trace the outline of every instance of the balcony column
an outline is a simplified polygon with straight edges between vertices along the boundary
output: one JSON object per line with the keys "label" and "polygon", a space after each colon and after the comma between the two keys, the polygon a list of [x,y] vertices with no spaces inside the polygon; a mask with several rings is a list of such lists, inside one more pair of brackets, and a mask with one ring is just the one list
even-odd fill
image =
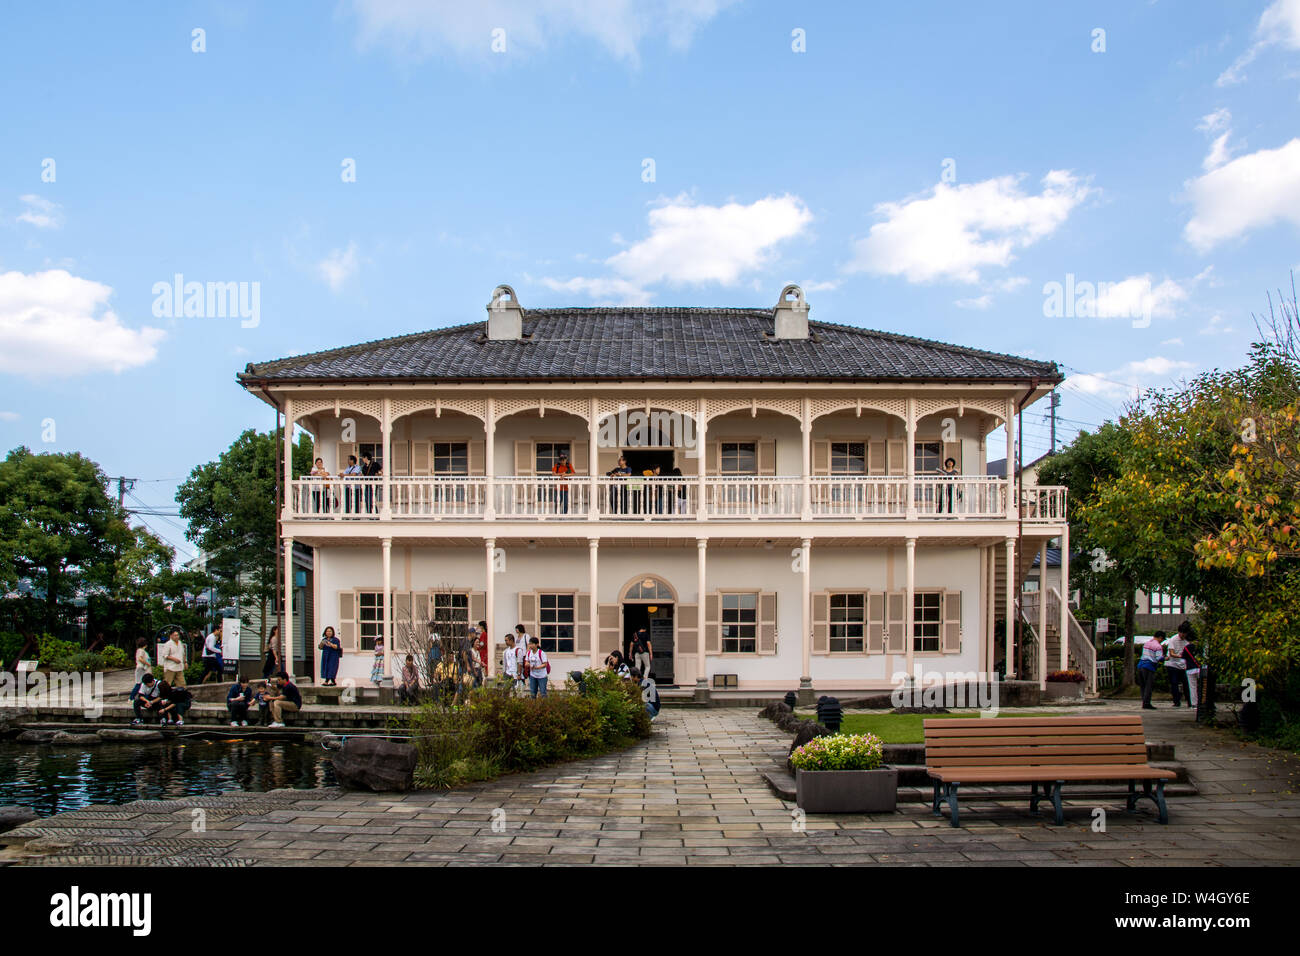
{"label": "balcony column", "polygon": [[1007,679],[1015,678],[1014,668],[1013,643],[1016,619],[1015,592],[1015,583],[1016,575],[1014,567],[1016,538],[1008,536],[1005,541],[1006,559],[1005,602],[1005,661],[1004,666]]}
{"label": "balcony column", "polygon": [[484,542],[485,550],[485,593],[484,610],[488,633],[484,635],[486,641],[488,658],[487,674],[489,678],[496,676],[496,661],[495,636],[496,619],[494,614],[495,600],[495,538],[486,538]]}
{"label": "balcony column", "polygon": [[1045,691],[1046,677],[1048,669],[1046,632],[1047,622],[1047,550],[1048,539],[1044,538],[1040,544],[1039,555],[1039,573],[1038,577],[1039,595],[1038,620],[1038,637],[1040,669],[1040,691]]}
{"label": "balcony column", "polygon": [[1015,450],[1016,442],[1015,419],[1015,399],[1007,398],[1005,419],[1006,425],[1006,464],[1005,473],[1007,493],[1007,519],[1012,520],[1018,520],[1020,504],[1016,486],[1019,477],[1015,472]]}
{"label": "balcony column", "polygon": [[811,496],[812,487],[811,480],[811,437],[812,427],[811,398],[805,397],[802,403],[801,430],[802,434],[802,464],[801,468],[802,488],[801,493],[802,497],[801,514],[803,520],[808,521],[812,519]]}
{"label": "balcony column", "polygon": [[[1060,628],[1059,669],[1063,670],[1068,669],[1068,641],[1069,633],[1068,626],[1070,613],[1068,608],[1069,586],[1069,525],[1065,522],[1060,540],[1060,573],[1061,577],[1059,630]],[[1085,674],[1088,686],[1092,686],[1094,675]]]}
{"label": "balcony column", "polygon": [[283,539],[284,559],[284,628],[282,632],[283,657],[282,661],[283,669],[289,674],[291,679],[294,675],[294,656],[293,597],[293,552],[294,538],[286,535]]}
{"label": "balcony column", "polygon": [[593,670],[599,670],[602,666],[599,644],[598,560],[599,539],[591,536],[588,540],[589,552],[589,580],[588,584],[589,596],[590,660],[590,665]]}
{"label": "balcony column", "polygon": [[698,594],[697,633],[697,670],[695,694],[697,699],[702,698],[707,699],[709,692],[707,673],[707,659],[706,650],[708,633],[706,616],[707,594],[706,561],[708,543],[706,538],[697,538],[697,590]]}
{"label": "balcony column", "polygon": [[996,570],[996,556],[995,545],[989,545],[983,549],[987,572],[985,589],[986,611],[985,629],[986,639],[985,662],[986,676],[994,673],[996,652],[995,641]]}
{"label": "balcony column", "polygon": [[393,639],[391,563],[391,553],[392,541],[391,537],[384,537],[381,542],[383,591],[384,673],[385,677],[392,677],[392,661]]}
{"label": "balcony column", "polygon": [[916,418],[916,400],[909,397],[906,401],[906,434],[905,459],[906,493],[906,518],[910,520],[916,519],[915,470],[915,440]]}
{"label": "balcony column", "polygon": [[485,492],[484,515],[485,520],[495,519],[495,427],[496,419],[495,398],[489,395],[485,400],[484,426],[485,430],[484,459]]}
{"label": "balcony column", "polygon": [[285,417],[284,432],[283,494],[282,503],[282,518],[287,518],[293,515],[294,511],[292,504],[293,500],[292,447],[293,423],[293,407],[294,403],[292,398],[286,398],[284,402],[284,413]]}
{"label": "balcony column", "polygon": [[915,643],[915,556],[917,539],[909,536],[906,540],[905,555],[905,587],[904,632],[906,644],[906,667],[909,682],[915,681],[914,665]]}
{"label": "balcony column", "polygon": [[[595,397],[590,397],[589,405],[588,485],[589,500],[588,505],[588,520],[597,521],[599,516],[599,489],[598,480],[600,476],[598,471],[599,463],[599,400]],[[595,654],[597,631],[592,629],[593,667],[597,666]],[[593,591],[592,606],[594,615],[595,599]],[[594,562],[592,566],[594,572]]]}
{"label": "balcony column", "polygon": [[[706,480],[708,456],[707,451],[707,398],[701,396],[698,400],[698,414],[696,430],[696,440],[698,483],[697,490],[696,519],[703,522],[706,518]],[[701,585],[703,585],[703,567],[701,563]],[[701,666],[704,661],[701,641]],[[703,604],[701,603],[700,612],[702,621],[703,611]],[[703,591],[701,591],[701,602],[703,601]]]}
{"label": "balcony column", "polygon": [[381,502],[380,515],[381,519],[391,519],[392,515],[390,487],[390,476],[392,468],[391,443],[392,416],[391,399],[386,397],[382,401],[381,441],[382,439],[381,453],[383,465],[381,471]]}
{"label": "balcony column", "polygon": [[801,592],[801,645],[802,669],[797,696],[800,704],[807,705],[813,703],[813,686],[811,677],[812,609],[811,542],[810,537],[801,540],[801,565],[802,569]]}

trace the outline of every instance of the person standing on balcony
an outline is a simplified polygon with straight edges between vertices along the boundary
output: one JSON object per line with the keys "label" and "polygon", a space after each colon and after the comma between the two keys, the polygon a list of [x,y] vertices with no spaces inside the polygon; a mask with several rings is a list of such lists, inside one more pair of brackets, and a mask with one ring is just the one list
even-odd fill
{"label": "person standing on balcony", "polygon": [[313,513],[318,514],[327,513],[333,510],[330,495],[330,487],[328,480],[330,473],[324,466],[322,458],[317,457],[310,472],[310,477],[321,484],[318,488],[313,489]]}
{"label": "person standing on balcony", "polygon": [[[627,509],[627,489],[625,485],[621,487],[611,486],[609,490],[610,508],[610,513],[616,514],[625,513]],[[624,456],[620,455],[617,460],[617,465],[607,473],[607,477],[625,479],[632,474]]]}
{"label": "person standing on balcony", "polygon": [[[557,505],[557,514],[567,514],[569,509],[569,487],[567,483],[560,483],[556,485]],[[567,454],[561,453],[557,461],[552,467],[552,475],[563,476],[575,474],[575,470],[568,460]]]}
{"label": "person standing on balcony", "polygon": [[[355,483],[350,483],[344,480],[344,505],[345,513],[355,513],[359,508],[359,487],[354,487]],[[363,472],[358,463],[355,455],[348,455],[348,465],[342,473],[344,478],[362,476]]]}
{"label": "person standing on balcony", "polygon": [[[382,466],[369,455],[363,453],[362,458],[361,474],[365,477],[378,477],[382,475]],[[365,511],[371,514],[374,510],[374,490],[371,483],[367,482],[364,489]]]}
{"label": "person standing on balcony", "polygon": [[951,514],[953,510],[953,502],[955,490],[955,482],[958,475],[955,458],[949,457],[944,460],[942,467],[937,473],[940,478],[947,479],[938,486],[938,501],[937,512]]}

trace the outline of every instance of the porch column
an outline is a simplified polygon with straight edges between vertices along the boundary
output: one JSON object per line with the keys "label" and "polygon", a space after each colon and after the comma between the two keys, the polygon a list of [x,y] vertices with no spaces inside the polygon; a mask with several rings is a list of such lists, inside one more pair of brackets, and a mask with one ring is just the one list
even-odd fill
{"label": "porch column", "polygon": [[[1060,543],[1060,569],[1061,579],[1059,627],[1060,631],[1060,670],[1068,669],[1068,626],[1070,613],[1068,608],[1069,586],[1069,528],[1067,522],[1063,527]],[[1086,682],[1089,687],[1093,685],[1094,675],[1085,674]]]}
{"label": "porch column", "polygon": [[[915,439],[916,417],[916,400],[909,397],[906,401],[906,440],[905,453],[906,499],[906,518],[911,519],[916,519],[915,472]],[[910,672],[910,656],[909,658],[909,674]]]}
{"label": "porch column", "polygon": [[1015,473],[1015,448],[1016,444],[1015,417],[1015,399],[1007,398],[1005,419],[1006,437],[1006,464],[1005,473],[1007,493],[1007,516],[1009,520],[1019,520],[1019,503],[1016,485],[1019,476]]}
{"label": "porch column", "polygon": [[1008,680],[1016,676],[1014,672],[1013,641],[1016,617],[1015,596],[1015,575],[1014,567],[1016,538],[1008,536],[1005,541],[1006,559],[1005,602],[1005,671]]}
{"label": "porch column", "polygon": [[494,605],[495,542],[495,538],[486,538],[484,542],[485,548],[485,604],[484,611],[488,632],[485,636],[487,645],[488,661],[487,676],[490,678],[496,676],[495,634],[496,621],[494,613]]}
{"label": "porch column", "polygon": [[392,468],[391,439],[392,416],[391,411],[391,399],[385,397],[382,402],[381,438],[382,442],[381,451],[382,460],[381,479],[381,502],[380,515],[381,519],[388,519],[392,518],[390,487],[390,476]]}
{"label": "porch column", "polygon": [[[590,397],[589,402],[589,417],[588,474],[588,520],[595,522],[598,518],[599,489],[598,480],[600,476],[598,471],[599,463],[598,449],[599,431],[598,421],[599,405],[597,397]],[[596,642],[596,631],[592,629],[593,667],[597,666],[595,655]],[[595,600],[593,591],[592,606],[594,615]],[[593,581],[594,579],[594,562],[593,564]]]}
{"label": "porch column", "polygon": [[801,476],[802,480],[802,502],[801,513],[803,520],[812,520],[811,500],[811,434],[812,428],[811,399],[806,397],[802,401],[802,418],[801,422],[802,440]]}
{"label": "porch column", "polygon": [[294,540],[290,535],[283,538],[284,552],[284,599],[283,603],[285,624],[282,634],[283,654],[283,668],[292,678],[294,674],[294,656],[293,597],[293,548]]}
{"label": "porch column", "polygon": [[706,618],[707,589],[706,584],[706,559],[708,542],[706,538],[697,538],[697,584],[698,600],[697,635],[697,666],[696,689],[697,695],[708,693],[706,642],[707,635]]}
{"label": "porch column", "polygon": [[[484,455],[485,498],[484,505],[484,520],[491,520],[495,518],[495,398],[489,395],[485,400],[484,426],[485,430]],[[489,612],[489,625],[491,622],[491,616]]]}
{"label": "porch column", "polygon": [[802,672],[800,679],[799,690],[800,703],[812,703],[811,656],[812,597],[811,554],[811,538],[804,538],[801,542],[801,560],[802,570],[801,593],[801,638]]}
{"label": "porch column", "polygon": [[599,614],[598,591],[598,561],[599,539],[591,536],[588,540],[589,552],[589,586],[590,667],[597,671],[602,665],[599,647]]}
{"label": "porch column", "polygon": [[293,398],[286,398],[284,402],[284,412],[285,416],[284,433],[283,490],[282,507],[282,517],[290,517],[293,513],[292,437],[293,433]]}
{"label": "porch column", "polygon": [[[698,475],[696,517],[698,521],[704,521],[706,517],[706,478],[708,457],[707,450],[707,398],[702,397],[698,398],[698,410],[696,450],[698,455],[697,465]],[[701,601],[700,614],[703,621],[703,590],[701,590]],[[701,589],[703,586],[703,567],[701,563]],[[701,641],[701,664],[703,664],[703,645]]]}
{"label": "porch column", "polygon": [[392,673],[393,628],[392,615],[391,558],[392,541],[389,536],[381,539],[383,589],[384,595],[383,601],[384,643],[384,677],[391,677]]}
{"label": "porch column", "polygon": [[904,634],[906,642],[906,667],[909,682],[914,681],[915,623],[915,561],[916,537],[908,537],[906,541],[906,554],[904,626]]}
{"label": "porch column", "polygon": [[996,653],[995,640],[996,571],[996,554],[995,545],[990,545],[982,549],[987,568],[985,592],[986,604],[986,620],[985,624],[986,642],[986,675],[991,675],[994,671]]}
{"label": "porch column", "polygon": [[1039,555],[1039,594],[1038,623],[1040,674],[1040,690],[1045,691],[1046,677],[1048,669],[1046,633],[1047,621],[1047,590],[1046,586],[1047,570],[1047,547],[1048,539],[1044,538],[1040,544]]}

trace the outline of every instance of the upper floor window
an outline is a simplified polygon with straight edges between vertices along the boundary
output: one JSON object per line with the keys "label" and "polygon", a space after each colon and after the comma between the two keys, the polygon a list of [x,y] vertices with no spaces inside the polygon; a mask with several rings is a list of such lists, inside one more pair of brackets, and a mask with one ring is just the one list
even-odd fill
{"label": "upper floor window", "polygon": [[551,474],[553,466],[557,464],[562,455],[568,459],[571,466],[572,462],[570,443],[565,442],[537,442],[535,446],[536,466],[537,474]]}
{"label": "upper floor window", "polygon": [[1149,596],[1149,614],[1181,614],[1186,613],[1186,604],[1185,599],[1168,593],[1160,592],[1152,592]]}
{"label": "upper floor window", "polygon": [[866,447],[864,442],[830,442],[830,470],[832,474],[857,475],[866,474]]}
{"label": "upper floor window", "polygon": [[[369,456],[374,466],[378,469],[382,469],[383,463],[383,443],[369,443],[363,442],[357,444],[357,452],[359,464],[364,462],[364,457]],[[382,474],[382,470],[377,470],[375,474]]]}
{"label": "upper floor window", "polygon": [[544,594],[538,594],[538,637],[542,650],[551,653],[572,653],[574,649],[575,607],[575,596],[571,594]]}
{"label": "upper floor window", "polygon": [[942,470],[942,456],[943,452],[942,443],[938,441],[926,441],[914,443],[914,470],[916,475],[926,475]]}
{"label": "upper floor window", "polygon": [[757,653],[757,607],[758,595],[754,593],[722,594],[721,609],[722,618],[721,623],[722,649],[723,653]]}
{"label": "upper floor window", "polygon": [[722,475],[752,476],[757,474],[757,454],[755,442],[729,442],[723,441],[720,448],[720,470]]}
{"label": "upper floor window", "polygon": [[866,626],[866,595],[862,593],[830,594],[829,647],[830,652],[863,652]]}
{"label": "upper floor window", "polygon": [[938,592],[916,592],[914,597],[913,643],[915,651],[931,651],[936,652],[940,650],[941,625],[941,605],[942,595]]}
{"label": "upper floor window", "polygon": [[468,442],[433,442],[432,447],[432,474],[454,476],[468,474]]}

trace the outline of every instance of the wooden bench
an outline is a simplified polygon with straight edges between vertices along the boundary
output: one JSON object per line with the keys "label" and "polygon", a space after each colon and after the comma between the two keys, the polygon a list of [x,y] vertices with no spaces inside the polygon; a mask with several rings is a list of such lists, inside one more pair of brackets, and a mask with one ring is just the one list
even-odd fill
{"label": "wooden bench", "polygon": [[[925,764],[933,783],[933,813],[941,815],[941,800],[948,802],[951,826],[959,826],[958,791],[961,784],[984,786],[1023,783],[1031,784],[1030,811],[1036,813],[1040,799],[1050,798],[1055,810],[1055,824],[1063,824],[1061,793],[1064,783],[1116,781],[1128,781],[1127,811],[1134,811],[1139,797],[1152,799],[1157,806],[1161,825],[1169,820],[1163,791],[1165,782],[1176,778],[1173,772],[1148,765],[1141,715],[1126,716],[1013,718],[933,719],[924,720]],[[1136,783],[1143,783],[1143,793],[1137,794]]]}

